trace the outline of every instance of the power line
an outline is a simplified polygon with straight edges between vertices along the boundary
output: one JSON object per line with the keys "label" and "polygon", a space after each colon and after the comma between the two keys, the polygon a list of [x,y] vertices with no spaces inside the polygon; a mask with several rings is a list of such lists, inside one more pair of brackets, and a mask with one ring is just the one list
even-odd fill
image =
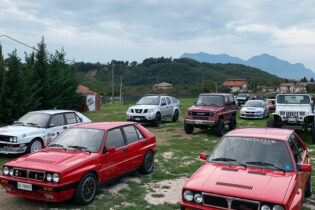
{"label": "power line", "polygon": [[[7,35],[3,34],[4,35],[0,35],[0,37],[5,37],[20,44],[32,49],[33,50],[37,50],[35,51],[39,52],[39,49],[38,49],[33,46],[31,46],[23,42],[13,38]],[[73,62],[74,61],[64,58],[64,60],[69,62]],[[48,55],[53,56],[52,54],[48,53]]]}

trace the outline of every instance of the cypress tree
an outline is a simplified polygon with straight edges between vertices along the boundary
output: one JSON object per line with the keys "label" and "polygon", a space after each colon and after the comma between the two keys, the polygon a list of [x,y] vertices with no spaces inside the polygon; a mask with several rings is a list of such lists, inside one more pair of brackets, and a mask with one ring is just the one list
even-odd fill
{"label": "cypress tree", "polygon": [[5,63],[4,58],[2,54],[2,47],[0,44],[0,122],[3,121],[3,113],[5,112],[3,102],[3,97],[5,85]]}

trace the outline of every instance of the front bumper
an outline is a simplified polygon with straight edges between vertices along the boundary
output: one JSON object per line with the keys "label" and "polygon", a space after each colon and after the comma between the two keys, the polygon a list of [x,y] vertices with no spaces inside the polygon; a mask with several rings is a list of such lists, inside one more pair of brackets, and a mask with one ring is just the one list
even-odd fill
{"label": "front bumper", "polygon": [[240,114],[241,119],[242,118],[253,119],[258,119],[263,117],[263,113],[261,114],[248,114],[244,113],[246,114]]}
{"label": "front bumper", "polygon": [[206,120],[190,119],[185,119],[185,123],[187,124],[198,125],[206,125],[210,126],[215,125],[216,121]]}
{"label": "front bumper", "polygon": [[[0,181],[3,188],[5,189],[6,193],[23,197],[31,199],[54,202],[58,202],[72,198],[73,195],[75,191],[75,189],[78,183],[74,183],[66,185],[62,185],[46,183],[38,183],[38,181],[27,180],[23,179],[11,178],[13,177],[0,176]],[[32,184],[32,191],[22,190],[23,189],[18,189],[17,184],[19,182],[30,184]]]}
{"label": "front bumper", "polygon": [[16,144],[4,143],[0,143],[0,154],[18,154],[25,153],[26,149],[27,149],[27,145],[25,144]]}
{"label": "front bumper", "polygon": [[142,122],[143,121],[153,121],[155,118],[156,113],[154,112],[150,113],[127,113],[126,118],[127,120],[132,121]]}

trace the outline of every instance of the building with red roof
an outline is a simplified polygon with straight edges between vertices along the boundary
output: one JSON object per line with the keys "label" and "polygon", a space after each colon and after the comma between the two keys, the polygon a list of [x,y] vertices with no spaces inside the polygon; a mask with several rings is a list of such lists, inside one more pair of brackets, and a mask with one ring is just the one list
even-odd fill
{"label": "building with red roof", "polygon": [[84,102],[82,107],[79,107],[79,111],[84,112],[88,111],[92,111],[99,110],[100,108],[101,103],[100,102],[100,96],[98,93],[91,91],[88,87],[81,85],[79,85],[77,89],[77,92],[82,94],[82,99]]}
{"label": "building with red roof", "polygon": [[282,83],[280,84],[280,88],[279,90],[281,94],[286,93],[293,93],[295,88],[294,83]]}
{"label": "building with red roof", "polygon": [[224,83],[223,82],[222,86],[227,87],[231,89],[231,92],[244,92],[248,91],[248,84],[246,79],[226,79]]}

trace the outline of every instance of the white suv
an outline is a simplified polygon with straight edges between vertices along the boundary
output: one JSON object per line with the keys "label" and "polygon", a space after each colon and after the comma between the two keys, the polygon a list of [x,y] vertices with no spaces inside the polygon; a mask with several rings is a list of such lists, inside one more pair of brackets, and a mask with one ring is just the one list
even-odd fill
{"label": "white suv", "polygon": [[313,107],[313,103],[309,95],[305,94],[278,94],[276,100],[276,109],[273,114],[273,118],[267,122],[267,127],[276,127],[280,128],[283,126],[301,126],[306,132],[310,127],[312,130],[312,140],[314,144],[315,142],[314,116]]}
{"label": "white suv", "polygon": [[15,121],[12,125],[3,127],[0,128],[0,153],[5,154],[10,154],[29,153],[39,151],[47,145],[56,137],[62,132],[69,127],[75,125],[84,123],[91,122],[89,119],[80,113],[75,111],[65,110],[43,110],[41,111],[36,111],[30,112],[21,117],[18,121]]}
{"label": "white suv", "polygon": [[180,112],[181,112],[179,100],[175,98],[170,96],[158,95],[148,95],[143,97],[137,102],[135,106],[132,106],[128,108],[126,115],[127,120],[132,121],[148,121],[153,123],[158,126],[161,122],[163,120],[171,119],[175,122],[178,120]]}

